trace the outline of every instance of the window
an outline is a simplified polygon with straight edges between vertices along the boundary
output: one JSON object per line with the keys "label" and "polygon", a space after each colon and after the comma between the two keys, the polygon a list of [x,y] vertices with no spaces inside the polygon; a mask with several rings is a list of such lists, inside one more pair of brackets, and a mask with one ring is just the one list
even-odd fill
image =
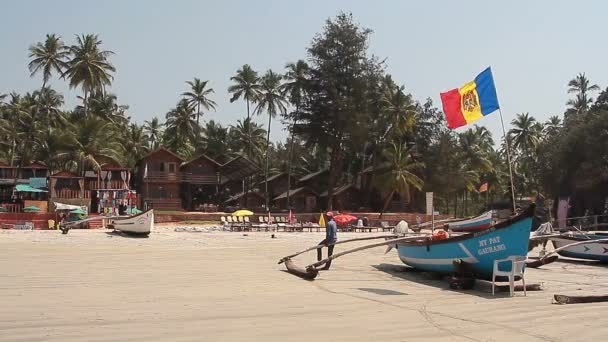
{"label": "window", "polygon": [[165,172],[165,163],[162,163],[161,161],[160,166],[160,170],[158,171],[162,172]]}
{"label": "window", "polygon": [[168,172],[171,173],[175,173],[176,169],[176,164],[174,163],[168,163]]}

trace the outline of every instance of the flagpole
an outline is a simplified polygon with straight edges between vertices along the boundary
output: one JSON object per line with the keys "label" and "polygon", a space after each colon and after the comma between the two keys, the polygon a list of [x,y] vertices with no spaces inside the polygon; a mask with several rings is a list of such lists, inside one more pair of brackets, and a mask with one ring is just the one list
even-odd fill
{"label": "flagpole", "polygon": [[501,122],[503,132],[503,136],[505,140],[506,144],[507,159],[508,163],[509,172],[511,188],[513,211],[515,214],[516,208],[514,186],[512,168],[511,162],[510,143],[506,133],[502,112],[500,108],[499,107],[499,111]]}

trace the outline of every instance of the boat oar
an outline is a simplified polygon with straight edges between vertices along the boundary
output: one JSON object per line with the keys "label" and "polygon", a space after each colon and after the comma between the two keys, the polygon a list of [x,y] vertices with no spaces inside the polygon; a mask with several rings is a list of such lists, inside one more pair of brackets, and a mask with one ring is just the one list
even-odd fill
{"label": "boat oar", "polygon": [[387,240],[383,242],[362,246],[349,250],[337,253],[327,258],[312,264],[308,265],[306,268],[307,271],[312,270],[316,271],[316,268],[322,265],[339,257],[356,252],[372,248],[390,245],[394,244],[398,242],[403,242],[419,240],[420,238],[427,237],[426,235],[417,235],[419,236],[404,237]]}
{"label": "boat oar", "polygon": [[339,240],[333,244],[323,245],[325,244],[318,245],[308,248],[304,250],[288,256],[283,257],[279,260],[278,264],[282,263],[301,254],[314,250],[325,247],[331,245],[336,245],[351,242],[369,240],[385,238],[395,238],[395,235],[383,235],[379,236],[376,236],[356,238],[344,240]]}

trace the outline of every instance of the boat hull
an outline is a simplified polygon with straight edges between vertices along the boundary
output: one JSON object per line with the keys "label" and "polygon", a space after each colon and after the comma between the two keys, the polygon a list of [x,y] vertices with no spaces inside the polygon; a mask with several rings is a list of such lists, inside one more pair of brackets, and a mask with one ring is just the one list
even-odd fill
{"label": "boat hull", "polygon": [[407,265],[423,270],[442,273],[450,273],[455,272],[454,261],[460,259],[470,265],[473,272],[478,278],[488,278],[492,276],[494,260],[501,259],[516,255],[521,256],[527,255],[529,238],[532,221],[531,216],[521,217],[506,221],[485,230],[438,241],[432,241],[428,239],[411,242],[399,243],[397,247],[400,259]]}
{"label": "boat hull", "polygon": [[[608,242],[598,242],[596,243],[592,243],[574,246],[566,248],[557,252],[560,255],[565,257],[599,261],[603,263],[608,263]],[[565,237],[553,238],[551,239],[555,248],[559,248],[577,242],[590,240],[584,237],[564,236]],[[592,239],[605,239],[607,236],[595,236],[591,234],[587,235]]]}
{"label": "boat hull", "polygon": [[463,232],[478,231],[483,230],[488,228],[492,225],[493,221],[492,216],[492,211],[488,211],[476,217],[462,221],[452,222],[448,224],[448,229],[457,232]]}
{"label": "boat hull", "polygon": [[154,224],[154,214],[152,209],[145,212],[129,217],[112,219],[109,224],[108,227],[119,231],[132,234],[145,235],[150,234]]}

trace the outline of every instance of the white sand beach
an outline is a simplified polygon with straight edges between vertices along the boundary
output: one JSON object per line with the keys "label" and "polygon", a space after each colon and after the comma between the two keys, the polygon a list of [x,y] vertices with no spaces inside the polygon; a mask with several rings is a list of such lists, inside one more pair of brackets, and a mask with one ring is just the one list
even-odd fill
{"label": "white sand beach", "polygon": [[[105,230],[73,230],[66,236],[54,231],[0,231],[0,341],[372,341],[603,341],[608,337],[608,303],[561,305],[550,304],[553,294],[608,294],[608,270],[605,266],[576,262],[560,262],[527,271],[527,283],[543,283],[543,292],[517,293],[513,299],[504,292],[495,297],[485,290],[451,291],[445,281],[431,279],[423,274],[406,271],[394,252],[384,255],[384,248],[373,249],[340,258],[314,281],[305,281],[283,271],[285,265],[277,265],[278,258],[317,243],[323,238],[323,233],[276,233],[277,239],[270,239],[271,233],[175,232],[172,227],[158,228],[147,238],[132,238],[108,234]],[[296,258],[299,264],[304,265],[315,258],[312,253]],[[353,235],[344,233],[339,236],[344,239]]]}

